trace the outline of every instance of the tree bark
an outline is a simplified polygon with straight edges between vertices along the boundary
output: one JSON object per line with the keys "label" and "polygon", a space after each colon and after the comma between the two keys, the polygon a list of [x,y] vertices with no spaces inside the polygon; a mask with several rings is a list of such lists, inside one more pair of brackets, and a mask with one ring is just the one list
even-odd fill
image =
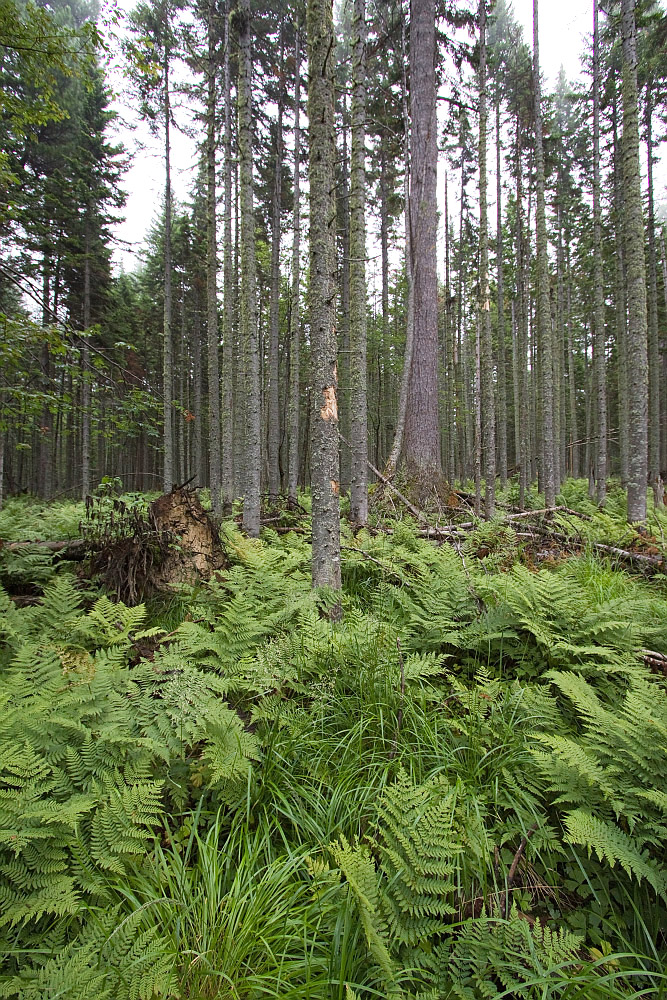
{"label": "tree bark", "polygon": [[209,0],[207,28],[208,55],[206,67],[207,76],[206,145],[207,188],[206,193],[207,249],[207,332],[208,366],[209,451],[211,503],[214,514],[219,515],[222,511],[221,484],[221,447],[219,345],[217,286],[217,243],[216,154],[216,79],[218,67],[214,0]]}
{"label": "tree bark", "polygon": [[[174,483],[174,450],[173,427],[173,350],[172,327],[172,205],[170,159],[171,152],[170,141],[171,108],[170,103],[169,64],[170,54],[168,45],[165,41],[163,67],[163,110],[165,126],[165,238],[164,261],[164,299],[163,322],[164,343],[163,348],[163,410],[164,414],[163,431],[164,462],[163,469],[163,493],[170,492]],[[165,27],[165,35],[169,30],[168,23]]]}
{"label": "tree bark", "polygon": [[299,474],[300,406],[300,158],[301,133],[300,128],[300,29],[297,24],[295,40],[294,142],[293,189],[293,225],[290,336],[290,372],[289,403],[288,496],[296,501]]}
{"label": "tree bark", "polygon": [[537,265],[537,340],[540,359],[542,399],[542,414],[541,425],[543,448],[543,484],[546,507],[555,506],[554,419],[554,404],[552,332],[551,328],[545,194],[545,176],[542,125],[541,90],[539,52],[539,27],[538,0],[533,0],[533,77],[535,133],[536,203]]}
{"label": "tree bark", "polygon": [[223,246],[223,339],[221,397],[222,436],[221,445],[222,454],[221,483],[222,505],[225,515],[231,512],[234,493],[234,405],[233,382],[234,350],[234,301],[232,223],[233,204],[232,199],[232,123],[230,59],[230,0],[226,1],[225,8],[224,50],[224,91],[225,95],[224,118],[225,125],[224,142],[224,223]]}
{"label": "tree bark", "polygon": [[[272,497],[279,496],[281,489],[280,466],[280,450],[281,430],[279,388],[279,318],[281,273],[280,263],[282,189],[283,129],[283,88],[281,83],[278,100],[275,143],[274,178],[272,212],[271,279],[269,334],[268,375],[268,424],[267,447],[269,493]],[[280,65],[283,65],[284,58],[282,32],[282,25],[280,31]]]}
{"label": "tree bark", "polygon": [[240,0],[239,11],[238,141],[239,157],[241,284],[241,338],[244,343],[247,361],[246,380],[246,416],[244,462],[245,481],[243,519],[243,527],[250,537],[258,537],[260,528],[261,426],[261,404],[260,359],[257,305],[254,208],[253,203],[252,116],[252,69],[250,0]]}
{"label": "tree bark", "polygon": [[308,0],[307,23],[309,66],[308,111],[310,148],[309,167],[310,199],[310,294],[311,392],[312,583],[315,588],[328,587],[337,592],[341,588],[337,379],[335,226],[334,173],[336,155],[334,121],[334,38],[332,0]]}
{"label": "tree bark", "polygon": [[655,506],[660,507],[664,506],[664,493],[660,467],[661,450],[660,445],[661,434],[660,419],[661,414],[660,395],[660,360],[658,316],[657,267],[654,194],[653,113],[653,101],[652,82],[648,81],[645,108],[646,119],[647,153],[648,170],[647,174],[648,200],[648,253],[649,263],[648,286],[648,353],[649,375],[649,481],[653,489]]}
{"label": "tree bark", "polygon": [[648,471],[648,371],[646,277],[644,247],[644,232],[639,157],[638,107],[635,0],[622,0],[623,65],[622,84],[623,118],[623,171],[625,202],[624,211],[628,319],[627,352],[632,361],[628,368],[629,424],[628,486],[628,519],[630,523],[643,522],[646,518],[646,491]]}
{"label": "tree bark", "polygon": [[365,160],[366,73],[365,56],[366,35],[365,0],[354,0],[352,35],[353,64],[352,70],[351,135],[350,208],[350,424],[351,455],[350,510],[352,521],[365,525],[368,515],[367,464],[368,459],[367,386],[367,324],[366,320],[367,300],[365,263],[366,243],[365,207],[366,199]]}
{"label": "tree bark", "polygon": [[414,275],[411,206],[410,118],[408,106],[407,63],[407,51],[405,27],[405,16],[401,14],[402,91],[402,106],[404,130],[404,207],[405,229],[405,262],[407,293],[406,334],[403,369],[401,379],[395,433],[385,472],[386,476],[390,478],[395,472],[399,462],[403,448],[414,347]]}
{"label": "tree bark", "polygon": [[437,203],[436,199],[437,157],[436,83],[435,76],[435,0],[412,0],[410,33],[411,168],[410,201],[411,242],[413,266],[414,322],[414,339],[406,413],[403,453],[405,463],[419,474],[440,477],[441,473],[437,363],[438,353],[437,264]]}
{"label": "tree bark", "polygon": [[507,436],[507,386],[506,363],[504,285],[503,264],[504,252],[502,222],[502,187],[501,164],[501,107],[499,93],[496,98],[496,155],[497,265],[497,330],[498,352],[497,359],[498,399],[497,418],[499,471],[501,488],[505,489],[508,473]]}
{"label": "tree bark", "polygon": [[600,66],[598,0],[594,0],[593,9],[594,27],[593,76],[593,100],[594,118],[593,141],[593,203],[594,225],[594,356],[595,390],[597,409],[597,435],[595,468],[597,499],[600,506],[604,506],[606,499],[607,457],[606,352],[604,280],[602,248],[602,224],[600,158]]}
{"label": "tree bark", "polygon": [[[82,497],[84,501],[91,491],[91,399],[89,330],[91,323],[90,246],[90,229],[88,216],[85,223],[84,268],[83,321],[84,335],[82,346]],[[86,212],[90,211],[89,205]]]}
{"label": "tree bark", "polygon": [[481,420],[481,443],[483,454],[483,474],[485,481],[484,513],[487,520],[491,519],[495,512],[496,445],[495,438],[495,408],[493,374],[493,364],[488,251],[487,158],[487,63],[486,40],[486,0],[479,1],[480,60],[479,75],[479,180],[480,202],[480,265],[479,286],[480,303],[479,364]]}

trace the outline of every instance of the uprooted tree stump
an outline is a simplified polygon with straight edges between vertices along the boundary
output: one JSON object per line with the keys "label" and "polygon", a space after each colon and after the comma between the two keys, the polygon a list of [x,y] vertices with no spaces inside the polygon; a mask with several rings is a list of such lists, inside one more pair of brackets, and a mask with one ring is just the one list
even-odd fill
{"label": "uprooted tree stump", "polygon": [[196,491],[181,487],[158,498],[144,511],[132,509],[119,500],[115,501],[110,515],[100,517],[94,510],[88,514],[89,527],[84,529],[89,554],[82,571],[86,575],[99,576],[104,585],[126,603],[133,604],[152,593],[173,591],[184,585],[192,585],[208,579],[226,565],[227,561],[216,526],[202,506]]}

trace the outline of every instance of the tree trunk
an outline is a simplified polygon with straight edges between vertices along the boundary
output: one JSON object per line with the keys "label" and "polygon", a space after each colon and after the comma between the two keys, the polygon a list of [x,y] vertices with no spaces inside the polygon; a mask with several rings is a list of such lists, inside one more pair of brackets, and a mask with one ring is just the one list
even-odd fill
{"label": "tree trunk", "polygon": [[493,375],[493,359],[490,302],[488,246],[487,165],[487,74],[486,51],[486,0],[479,0],[480,57],[479,78],[479,180],[480,202],[480,261],[479,288],[480,302],[479,365],[480,391],[479,404],[481,408],[481,443],[483,454],[483,474],[485,481],[484,513],[487,520],[491,519],[495,512],[495,488],[496,466],[495,441],[495,409]]}
{"label": "tree trunk", "polygon": [[655,227],[654,189],[653,168],[654,164],[652,120],[653,116],[653,100],[652,85],[650,81],[647,85],[646,104],[646,120],[648,179],[648,254],[649,258],[648,293],[648,353],[649,375],[649,481],[653,489],[655,506],[660,507],[664,505],[664,494],[660,466],[661,449],[660,444],[661,433],[660,420],[661,413],[660,398],[660,360],[658,316],[657,266]]}
{"label": "tree trunk", "polygon": [[297,24],[295,40],[294,144],[293,187],[293,226],[290,334],[290,364],[289,409],[288,496],[296,501],[299,474],[300,406],[300,143],[301,139],[300,126],[300,30]]}
{"label": "tree trunk", "polygon": [[225,129],[224,146],[224,223],[223,246],[223,281],[224,287],[223,324],[222,381],[221,385],[222,403],[221,413],[222,421],[222,457],[221,480],[222,506],[225,514],[231,513],[234,492],[234,396],[233,392],[234,342],[234,297],[232,229],[232,125],[230,55],[230,32],[229,28],[230,0],[226,0],[225,9],[224,50]]}
{"label": "tree trunk", "polygon": [[411,213],[411,205],[410,118],[408,106],[407,63],[407,50],[405,32],[405,16],[401,15],[402,106],[404,130],[404,202],[405,224],[405,263],[407,290],[406,334],[403,369],[401,379],[395,433],[385,472],[386,477],[391,477],[397,468],[403,448],[414,348],[414,252],[412,236],[413,228]]}
{"label": "tree trunk", "polygon": [[501,489],[506,487],[508,472],[507,437],[507,391],[504,295],[502,209],[501,144],[501,117],[500,96],[496,97],[496,157],[497,261],[497,329],[498,353],[497,357],[498,401],[498,410],[497,417],[499,470]]}
{"label": "tree trunk", "polygon": [[438,355],[437,262],[437,203],[436,199],[437,155],[436,85],[435,74],[435,0],[412,0],[410,33],[411,125],[411,173],[410,196],[411,246],[413,265],[414,326],[412,359],[406,411],[403,453],[405,463],[420,474],[439,478],[441,474],[437,364]]}
{"label": "tree trunk", "polygon": [[622,487],[627,487],[629,472],[629,413],[627,347],[627,330],[625,255],[623,228],[623,202],[622,157],[618,136],[618,128],[617,93],[615,80],[612,76],[612,108],[614,192],[615,287],[615,311],[617,371],[620,475]]}
{"label": "tree trunk", "polygon": [[164,337],[163,354],[163,407],[164,413],[163,436],[164,454],[163,477],[163,493],[171,492],[174,480],[173,406],[173,350],[172,327],[172,206],[170,160],[170,121],[171,117],[169,79],[169,47],[165,43],[163,70],[164,75],[163,108],[165,127],[165,239],[164,262],[164,301],[163,324]]}
{"label": "tree trunk", "polygon": [[[281,490],[280,467],[280,452],[281,429],[279,389],[279,317],[281,276],[280,270],[281,216],[282,201],[283,117],[283,88],[280,84],[277,112],[272,213],[271,273],[268,370],[268,424],[267,447],[269,495],[278,496]],[[284,50],[281,25],[280,34],[280,66],[284,61]]]}
{"label": "tree trunk", "polygon": [[643,522],[646,518],[646,490],[648,471],[648,374],[646,281],[641,184],[640,180],[635,0],[622,0],[623,63],[622,88],[623,114],[623,174],[625,199],[624,214],[628,314],[627,357],[633,361],[628,367],[629,425],[628,487],[628,519],[630,523]]}
{"label": "tree trunk", "polygon": [[221,448],[219,346],[217,287],[217,249],[216,148],[216,80],[218,63],[216,45],[215,0],[209,0],[207,30],[208,34],[206,136],[207,196],[206,207],[207,235],[207,337],[208,359],[209,449],[211,503],[214,515],[219,515],[222,511],[221,484]]}
{"label": "tree trunk", "polygon": [[545,193],[545,173],[543,148],[539,40],[538,0],[533,0],[533,73],[535,136],[536,198],[537,266],[537,339],[541,370],[542,407],[543,483],[546,507],[553,507],[555,503],[554,422],[554,403],[552,332],[551,328]]}
{"label": "tree trunk", "polygon": [[241,338],[244,344],[247,361],[246,382],[246,428],[244,458],[245,468],[245,483],[243,517],[243,527],[251,537],[258,537],[260,529],[261,425],[260,359],[257,307],[254,209],[253,204],[252,123],[252,69],[250,0],[241,0],[239,10],[238,143],[239,154],[241,283]]}
{"label": "tree trunk", "polygon": [[595,463],[597,500],[600,506],[604,506],[606,498],[607,458],[606,353],[604,279],[602,249],[602,225],[600,159],[600,60],[599,43],[598,0],[594,0],[593,9],[594,27],[593,76],[593,107],[594,111],[593,152],[594,265],[593,272],[594,296],[594,342],[593,346],[597,419],[596,459]]}
{"label": "tree trunk", "polygon": [[91,323],[90,248],[90,230],[88,216],[85,225],[84,272],[83,318],[84,336],[82,346],[82,497],[84,501],[91,491],[91,398],[89,330]]}
{"label": "tree trunk", "polygon": [[308,112],[310,145],[309,168],[310,200],[310,294],[311,392],[312,583],[315,588],[327,587],[336,591],[341,588],[338,425],[336,343],[336,285],[335,232],[336,216],[334,194],[336,148],[334,124],[334,69],[333,60],[334,38],[332,0],[308,0],[307,22],[309,65]]}
{"label": "tree trunk", "polygon": [[365,15],[365,0],[354,0],[352,35],[353,62],[352,73],[350,204],[350,395],[351,482],[350,505],[351,520],[359,524],[366,524],[368,513],[367,463],[368,458],[367,389],[367,331],[366,314],[367,306],[365,262],[366,248],[365,204],[366,200],[365,159],[366,72],[365,59],[366,32]]}

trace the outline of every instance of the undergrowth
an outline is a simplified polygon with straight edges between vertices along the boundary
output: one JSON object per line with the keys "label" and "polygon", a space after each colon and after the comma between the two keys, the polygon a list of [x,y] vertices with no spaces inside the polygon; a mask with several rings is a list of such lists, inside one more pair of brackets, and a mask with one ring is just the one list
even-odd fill
{"label": "undergrowth", "polygon": [[[310,592],[310,548],[303,534],[264,531],[262,541],[247,540],[231,523],[222,528],[231,566],[216,580],[187,595],[132,608],[84,592],[62,569],[44,578],[42,597],[27,607],[2,594],[0,671],[0,996],[20,998],[309,998],[449,1000],[666,997],[667,910],[667,706],[663,676],[648,669],[643,650],[667,653],[667,615],[661,579],[651,583],[619,571],[590,552],[535,571],[517,561],[521,544],[508,526],[482,526],[464,551],[422,539],[409,521],[396,520],[391,533],[372,531],[345,538],[343,624],[329,622],[325,600]],[[613,492],[605,514],[591,510],[579,484],[566,484],[561,504],[589,514],[592,533],[609,517],[620,539],[623,529]],[[33,514],[14,500],[2,517],[23,532]]]}

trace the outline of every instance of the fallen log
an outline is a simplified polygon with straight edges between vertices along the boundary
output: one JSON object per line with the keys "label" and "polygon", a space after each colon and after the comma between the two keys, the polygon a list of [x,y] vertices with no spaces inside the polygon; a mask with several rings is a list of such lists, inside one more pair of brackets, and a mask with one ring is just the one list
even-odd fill
{"label": "fallen log", "polygon": [[86,553],[86,544],[84,539],[79,538],[67,540],[34,540],[7,542],[0,540],[0,550],[11,552],[18,552],[30,549],[39,549],[57,554],[62,558],[72,560],[82,560]]}

